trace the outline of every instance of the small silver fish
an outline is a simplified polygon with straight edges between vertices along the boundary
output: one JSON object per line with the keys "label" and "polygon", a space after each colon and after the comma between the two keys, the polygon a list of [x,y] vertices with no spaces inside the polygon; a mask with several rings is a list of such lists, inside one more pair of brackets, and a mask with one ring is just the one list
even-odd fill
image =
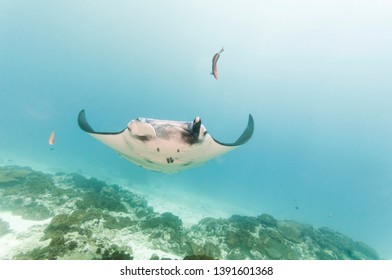
{"label": "small silver fish", "polygon": [[212,71],[211,75],[212,75],[216,78],[214,79],[218,79],[218,76],[217,63],[221,53],[225,50],[224,49],[222,46],[222,49],[219,51],[220,52],[215,54],[212,60]]}

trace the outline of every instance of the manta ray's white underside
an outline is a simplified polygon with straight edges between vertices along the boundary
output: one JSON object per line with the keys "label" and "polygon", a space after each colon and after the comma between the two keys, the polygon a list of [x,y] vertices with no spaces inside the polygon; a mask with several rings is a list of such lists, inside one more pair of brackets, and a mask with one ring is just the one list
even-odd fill
{"label": "manta ray's white underside", "polygon": [[113,149],[123,157],[133,163],[147,169],[167,173],[172,173],[200,165],[211,159],[219,156],[232,150],[245,143],[251,138],[254,128],[253,117],[249,115],[248,123],[246,128],[238,140],[230,144],[225,144],[216,140],[210,135],[202,124],[199,116],[192,122],[172,121],[140,118],[131,121],[125,129],[119,132],[97,132],[93,130],[87,121],[84,109],[79,114],[78,119],[78,123],[81,129],[100,141]]}

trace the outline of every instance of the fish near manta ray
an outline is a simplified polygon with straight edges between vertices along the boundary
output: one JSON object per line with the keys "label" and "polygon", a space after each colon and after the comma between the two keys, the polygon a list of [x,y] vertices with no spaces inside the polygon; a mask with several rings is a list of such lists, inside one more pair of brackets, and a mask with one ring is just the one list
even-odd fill
{"label": "fish near manta ray", "polygon": [[218,75],[217,64],[219,57],[220,59],[220,55],[224,50],[223,46],[222,49],[217,53],[213,56],[212,63],[212,70],[211,75],[213,75],[217,81],[218,78]]}
{"label": "fish near manta ray", "polygon": [[200,118],[196,117],[193,122],[152,119],[146,118],[138,118],[129,122],[126,128],[118,132],[98,132],[92,129],[87,120],[85,115],[85,111],[81,110],[78,116],[78,124],[81,129],[116,151],[120,155],[131,162],[146,169],[166,173],[174,173],[186,169],[201,165],[212,159],[230,151],[246,143],[252,136],[254,129],[254,123],[252,115],[249,114],[248,122],[247,126],[239,138],[234,143],[223,143],[213,138],[202,124]]}
{"label": "fish near manta ray", "polygon": [[54,144],[55,138],[55,136],[54,129],[51,133],[48,141],[49,145],[53,146],[52,145]]}

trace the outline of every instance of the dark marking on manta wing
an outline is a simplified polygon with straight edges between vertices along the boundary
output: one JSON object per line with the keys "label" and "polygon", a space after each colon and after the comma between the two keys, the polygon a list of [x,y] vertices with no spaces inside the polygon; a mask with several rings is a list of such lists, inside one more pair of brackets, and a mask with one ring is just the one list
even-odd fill
{"label": "dark marking on manta wing", "polygon": [[133,136],[135,138],[143,142],[147,142],[147,141],[151,140],[152,137],[150,136],[135,136],[137,135]]}
{"label": "dark marking on manta wing", "polygon": [[193,132],[188,131],[184,131],[181,133],[181,137],[184,142],[190,145],[194,144],[198,142],[198,139],[194,136]]}
{"label": "dark marking on manta wing", "polygon": [[192,124],[190,121],[186,130],[185,128],[181,133],[181,137],[184,142],[190,145],[194,144],[199,142],[199,135],[201,126],[201,122],[200,118],[195,118],[195,119]]}

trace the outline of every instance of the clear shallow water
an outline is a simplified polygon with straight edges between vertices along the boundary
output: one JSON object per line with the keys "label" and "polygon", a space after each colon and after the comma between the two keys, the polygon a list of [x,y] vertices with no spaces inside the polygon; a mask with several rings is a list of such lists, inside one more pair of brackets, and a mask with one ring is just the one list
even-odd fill
{"label": "clear shallow water", "polygon": [[[105,1],[51,3],[47,1],[0,1],[0,90],[1,94],[0,127],[0,158],[4,163],[26,161],[57,170],[73,170],[103,179],[149,187],[148,191],[169,186],[174,194],[176,189],[234,205],[248,213],[269,213],[281,219],[291,219],[316,225],[328,226],[376,248],[384,258],[392,258],[391,236],[392,232],[392,143],[391,46],[392,6],[386,1],[362,1],[360,6],[353,1],[320,1],[310,4],[306,1],[256,2],[195,2],[187,4],[175,0],[164,3],[119,1],[113,4]],[[84,108],[92,126],[103,131],[117,131],[124,128],[128,121],[140,116],[166,119],[191,120],[198,115],[212,135],[225,143],[237,139],[246,124],[248,112],[255,118],[255,133],[247,145],[201,167],[169,176],[144,170],[129,163],[81,131],[77,125],[76,116]],[[209,76],[212,57],[222,46],[226,47],[218,63],[219,81]],[[46,143],[53,128],[56,133],[55,149],[51,151]]]}

